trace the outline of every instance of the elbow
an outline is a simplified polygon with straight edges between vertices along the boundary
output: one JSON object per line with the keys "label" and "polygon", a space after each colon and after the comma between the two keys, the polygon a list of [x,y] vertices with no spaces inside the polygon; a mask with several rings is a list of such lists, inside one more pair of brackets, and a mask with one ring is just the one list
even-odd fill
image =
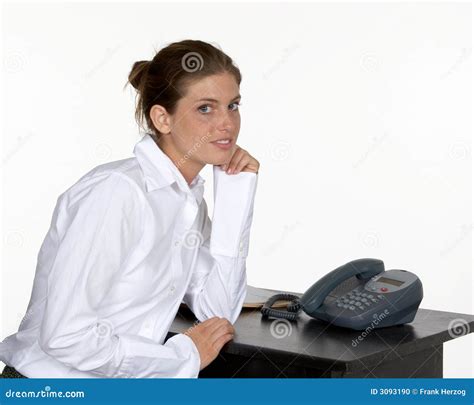
{"label": "elbow", "polygon": [[67,342],[67,339],[63,336],[54,336],[49,337],[39,336],[38,344],[42,351],[53,358],[68,366],[80,369],[80,357],[78,356],[77,345],[72,342]]}
{"label": "elbow", "polygon": [[[78,335],[71,336],[65,335],[60,335],[48,336],[40,335],[38,343],[42,351],[58,361],[68,366],[76,369],[80,371],[89,371],[98,367],[103,363],[102,358],[101,348],[95,346],[95,341],[90,336]],[[102,345],[107,342],[102,342]]]}
{"label": "elbow", "polygon": [[227,296],[226,299],[214,300],[206,299],[206,296],[201,295],[194,304],[193,311],[197,319],[202,322],[213,317],[226,318],[231,324],[235,324],[241,312],[245,298],[247,292],[243,292],[234,300],[230,300]]}

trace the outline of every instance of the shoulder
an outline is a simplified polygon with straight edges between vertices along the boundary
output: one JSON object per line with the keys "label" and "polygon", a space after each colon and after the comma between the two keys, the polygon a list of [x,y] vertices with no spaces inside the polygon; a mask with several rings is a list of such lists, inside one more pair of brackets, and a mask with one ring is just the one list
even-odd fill
{"label": "shoulder", "polygon": [[81,202],[92,201],[96,204],[102,203],[107,204],[128,206],[132,209],[143,197],[143,189],[141,185],[140,171],[137,166],[137,162],[135,158],[130,158],[106,163],[95,167],[85,174],[75,183],[62,193],[58,199],[64,201],[69,208]]}

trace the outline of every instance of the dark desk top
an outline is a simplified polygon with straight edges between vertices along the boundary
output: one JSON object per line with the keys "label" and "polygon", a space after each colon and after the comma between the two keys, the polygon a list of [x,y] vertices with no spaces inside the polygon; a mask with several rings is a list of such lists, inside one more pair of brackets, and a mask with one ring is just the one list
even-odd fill
{"label": "dark desk top", "polygon": [[[282,363],[314,368],[316,362],[319,367],[330,367],[335,370],[350,371],[361,368],[361,363],[365,366],[376,365],[383,360],[388,361],[441,344],[472,332],[474,328],[474,316],[470,315],[425,309],[420,308],[413,322],[408,324],[372,330],[364,337],[362,331],[356,331],[331,325],[312,318],[302,312],[296,322],[290,322],[282,319],[262,318],[260,309],[244,309],[234,325],[235,331],[234,339],[223,347],[222,352],[247,357],[269,358]],[[169,337],[177,333],[181,333],[193,325],[196,319],[188,308],[181,308],[170,329]]]}

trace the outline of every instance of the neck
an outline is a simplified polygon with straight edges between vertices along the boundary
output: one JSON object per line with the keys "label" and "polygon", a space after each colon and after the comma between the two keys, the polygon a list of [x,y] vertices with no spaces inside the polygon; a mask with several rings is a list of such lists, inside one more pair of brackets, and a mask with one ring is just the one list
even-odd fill
{"label": "neck", "polygon": [[195,161],[191,159],[185,159],[183,154],[176,150],[176,149],[172,143],[167,141],[166,138],[168,137],[162,137],[156,142],[160,148],[170,159],[175,165],[181,173],[189,186],[193,180],[199,173],[205,165],[201,163]]}

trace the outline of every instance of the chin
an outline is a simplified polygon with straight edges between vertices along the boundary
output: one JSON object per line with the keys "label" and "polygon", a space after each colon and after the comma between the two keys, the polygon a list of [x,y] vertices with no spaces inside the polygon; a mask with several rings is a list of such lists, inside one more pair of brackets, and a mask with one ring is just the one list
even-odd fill
{"label": "chin", "polygon": [[232,156],[232,154],[229,150],[225,152],[211,155],[212,156],[207,156],[204,160],[207,164],[214,165],[221,165],[225,164],[229,162]]}

